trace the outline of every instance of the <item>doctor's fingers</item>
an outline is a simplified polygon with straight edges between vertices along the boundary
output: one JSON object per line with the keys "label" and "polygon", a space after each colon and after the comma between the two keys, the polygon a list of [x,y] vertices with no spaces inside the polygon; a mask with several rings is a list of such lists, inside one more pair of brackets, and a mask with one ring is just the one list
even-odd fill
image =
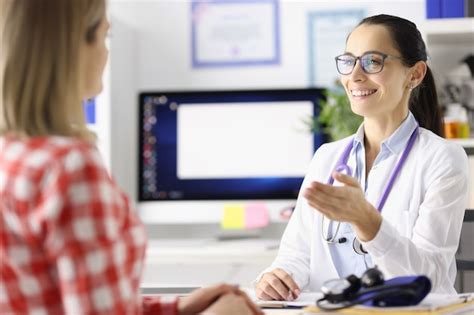
{"label": "doctor's fingers", "polygon": [[360,185],[356,178],[343,173],[337,172],[333,172],[332,175],[335,180],[346,185],[357,187],[360,187]]}
{"label": "doctor's fingers", "polygon": [[[256,296],[258,299],[267,301],[276,300],[283,300],[280,298],[275,298],[272,296],[268,294],[262,289],[258,287],[255,290]],[[275,295],[277,296],[278,295],[275,291]]]}
{"label": "doctor's fingers", "polygon": [[256,293],[261,295],[262,292],[269,296],[274,300],[286,300],[289,295],[289,291],[287,287],[283,283],[273,272],[266,273],[258,284],[256,288]]}
{"label": "doctor's fingers", "polygon": [[[276,276],[283,282],[290,291],[289,297],[291,294],[293,298],[297,298],[300,292],[300,288],[299,287],[291,276],[292,275],[288,274],[285,270],[278,268],[273,271]],[[289,299],[291,298],[286,298]]]}
{"label": "doctor's fingers", "polygon": [[255,291],[256,293],[256,297],[260,300],[269,301],[276,300],[273,297],[267,294],[262,290],[260,289],[256,289]]}
{"label": "doctor's fingers", "polygon": [[266,280],[262,283],[263,285],[262,289],[265,293],[273,297],[273,299],[278,300],[285,300],[289,297],[290,291],[289,291],[287,286],[283,283],[283,280],[278,277],[275,273],[275,269],[271,272],[266,274],[263,279]]}
{"label": "doctor's fingers", "polygon": [[335,202],[328,199],[331,198],[326,198],[317,196],[319,197],[314,197],[310,200],[308,199],[309,205],[318,211],[324,214],[328,219],[342,221],[348,221],[348,219],[352,217],[350,209],[351,205],[347,202],[344,202],[345,206],[339,203],[340,201]]}
{"label": "doctor's fingers", "polygon": [[330,202],[332,204],[347,208],[347,206],[361,203],[365,200],[365,196],[362,190],[359,185],[355,186],[332,186],[314,182],[307,188],[307,191],[305,197],[313,199],[314,198],[324,198],[323,200],[331,199]]}
{"label": "doctor's fingers", "polygon": [[349,190],[354,188],[350,187],[342,186],[335,186],[322,183],[318,182],[312,182],[308,188],[306,189],[309,189],[315,193],[330,195],[334,197],[341,198],[346,198],[348,189]]}
{"label": "doctor's fingers", "polygon": [[337,210],[338,209],[345,209],[351,205],[352,201],[349,200],[350,192],[342,198],[321,192],[311,188],[307,188],[304,192],[303,195],[307,200],[311,206],[316,208],[320,207],[324,207],[324,208],[329,210],[328,208]]}

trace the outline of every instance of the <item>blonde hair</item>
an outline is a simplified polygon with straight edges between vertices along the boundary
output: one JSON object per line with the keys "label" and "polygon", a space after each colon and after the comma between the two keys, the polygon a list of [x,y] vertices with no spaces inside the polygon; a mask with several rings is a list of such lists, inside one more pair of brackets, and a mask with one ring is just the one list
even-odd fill
{"label": "blonde hair", "polygon": [[96,139],[87,128],[82,105],[81,50],[84,43],[93,43],[97,29],[105,16],[105,0],[2,0],[3,4],[0,28],[0,114],[0,134],[13,133],[25,137],[57,135],[82,138],[91,141]]}

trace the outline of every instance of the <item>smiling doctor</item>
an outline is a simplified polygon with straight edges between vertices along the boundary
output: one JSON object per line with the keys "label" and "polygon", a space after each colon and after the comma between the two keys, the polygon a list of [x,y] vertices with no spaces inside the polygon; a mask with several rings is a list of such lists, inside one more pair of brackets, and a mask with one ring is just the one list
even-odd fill
{"label": "smiling doctor", "polygon": [[278,255],[272,265],[261,273],[255,287],[257,297],[266,300],[293,300],[302,290],[319,291],[325,281],[354,274],[360,277],[366,269],[375,265],[389,278],[402,275],[424,274],[432,280],[432,291],[440,293],[455,293],[454,284],[456,274],[455,255],[458,245],[468,193],[468,167],[467,156],[461,147],[442,138],[442,127],[434,79],[428,66],[426,47],[415,24],[405,19],[387,15],[378,15],[363,19],[347,38],[345,53],[336,57],[336,65],[354,113],[364,117],[364,121],[354,136],[321,146],[315,154],[301,188],[296,207],[282,238]]}

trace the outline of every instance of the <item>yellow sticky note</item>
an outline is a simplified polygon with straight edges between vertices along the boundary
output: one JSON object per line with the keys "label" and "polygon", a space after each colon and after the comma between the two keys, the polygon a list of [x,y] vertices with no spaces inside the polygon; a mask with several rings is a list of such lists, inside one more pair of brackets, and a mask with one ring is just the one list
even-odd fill
{"label": "yellow sticky note", "polygon": [[226,205],[225,207],[224,205],[224,210],[223,217],[221,223],[221,228],[226,229],[243,229],[244,227],[244,216],[245,212],[244,207],[243,205]]}

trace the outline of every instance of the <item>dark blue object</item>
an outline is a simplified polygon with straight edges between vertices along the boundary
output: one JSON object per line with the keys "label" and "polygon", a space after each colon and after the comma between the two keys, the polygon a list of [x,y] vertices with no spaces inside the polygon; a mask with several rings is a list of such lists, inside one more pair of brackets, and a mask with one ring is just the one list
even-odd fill
{"label": "dark blue object", "polygon": [[441,14],[443,18],[449,18],[464,17],[464,0],[442,0],[442,10]]}
{"label": "dark blue object", "polygon": [[316,305],[321,309],[325,311],[332,311],[345,309],[357,305],[364,305],[374,307],[409,306],[416,305],[422,301],[431,290],[431,281],[425,275],[415,276],[406,276],[398,277],[385,281],[382,273],[376,266],[365,271],[361,278],[351,275],[343,279],[334,279],[326,281],[321,288],[324,296],[316,301]]}
{"label": "dark blue object", "polygon": [[406,306],[417,305],[424,299],[431,289],[431,281],[425,276],[406,276],[404,277],[398,277],[385,281],[383,285],[377,286],[367,290],[359,293],[357,299],[353,302],[360,301],[366,301],[362,303],[367,306],[377,306],[381,307]]}
{"label": "dark blue object", "polygon": [[440,18],[442,17],[441,12],[441,4],[442,0],[426,0],[426,17],[429,19]]}

